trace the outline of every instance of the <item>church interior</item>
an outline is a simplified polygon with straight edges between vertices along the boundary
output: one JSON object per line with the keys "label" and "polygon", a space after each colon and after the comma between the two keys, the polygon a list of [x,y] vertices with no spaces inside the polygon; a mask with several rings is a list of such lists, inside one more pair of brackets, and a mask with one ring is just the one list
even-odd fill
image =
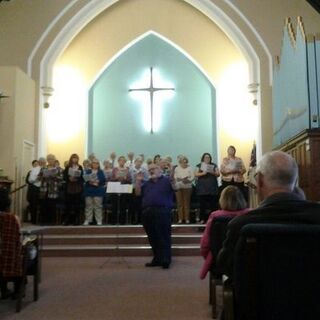
{"label": "church interior", "polygon": [[[229,146],[234,146],[245,167],[244,182],[249,191],[250,208],[258,206],[257,194],[250,188],[254,173],[253,156],[258,162],[267,151],[280,150],[290,154],[297,161],[299,172],[298,184],[307,200],[320,202],[320,192],[320,6],[316,0],[47,0],[0,0],[0,148],[0,185],[10,189],[11,209],[20,219],[22,229],[36,236],[43,249],[39,298],[35,303],[30,297],[33,287],[28,283],[26,302],[20,313],[15,314],[11,301],[0,301],[0,319],[218,319],[218,312],[211,312],[208,302],[208,282],[198,279],[201,266],[200,239],[205,226],[199,225],[198,209],[192,208],[191,224],[179,226],[177,216],[172,226],[174,263],[168,274],[157,274],[140,266],[151,253],[145,238],[137,243],[128,243],[124,236],[144,233],[141,226],[129,225],[115,231],[115,238],[109,243],[114,226],[108,225],[108,206],[104,207],[103,227],[62,226],[63,208],[58,206],[54,226],[46,227],[30,224],[27,211],[27,174],[32,168],[32,160],[54,155],[62,167],[72,154],[77,154],[81,164],[93,154],[103,164],[113,151],[119,156],[132,152],[137,156],[143,154],[145,162],[158,154],[172,159],[174,165],[180,155],[185,155],[194,170],[205,153],[212,155],[212,162],[220,169]],[[217,308],[223,309],[222,290],[217,291]]]}

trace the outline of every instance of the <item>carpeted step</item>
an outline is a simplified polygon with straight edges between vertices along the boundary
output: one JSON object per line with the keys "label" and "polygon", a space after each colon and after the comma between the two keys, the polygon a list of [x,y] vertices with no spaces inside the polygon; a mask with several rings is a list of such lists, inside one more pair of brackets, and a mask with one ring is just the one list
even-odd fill
{"label": "carpeted step", "polygon": [[[44,234],[106,234],[123,233],[127,234],[132,233],[134,234],[139,233],[144,233],[144,229],[143,229],[142,225],[106,225],[102,226],[46,226],[42,227]],[[172,224],[172,233],[198,233],[203,227],[203,225],[194,224],[190,224],[184,225]]]}
{"label": "carpeted step", "polygon": [[[106,225],[104,226],[48,226],[28,230],[31,232],[36,232],[42,234],[41,240],[42,254],[44,256],[65,257],[84,256],[116,256],[120,254],[123,256],[147,256],[151,255],[151,251],[147,237],[141,225],[120,225],[114,226]],[[203,225],[182,225],[172,225],[172,252],[173,256],[198,256],[200,253],[200,241],[203,229]]]}
{"label": "carpeted step", "polygon": [[[46,257],[59,257],[57,256],[66,257],[77,257],[81,256],[84,257],[95,256],[99,257],[104,256],[108,257],[115,256],[151,256],[151,250],[150,246],[146,245],[106,245],[83,245],[79,246],[73,245],[56,246],[52,245],[47,245],[43,247],[42,255]],[[199,256],[199,245],[172,245],[172,256]]]}
{"label": "carpeted step", "polygon": [[[127,244],[148,245],[148,240],[145,234],[122,234],[82,234],[84,235],[76,234],[45,234],[43,240],[43,245],[78,245],[89,244],[87,245],[102,244]],[[201,238],[201,234],[172,234],[172,244],[199,244]]]}

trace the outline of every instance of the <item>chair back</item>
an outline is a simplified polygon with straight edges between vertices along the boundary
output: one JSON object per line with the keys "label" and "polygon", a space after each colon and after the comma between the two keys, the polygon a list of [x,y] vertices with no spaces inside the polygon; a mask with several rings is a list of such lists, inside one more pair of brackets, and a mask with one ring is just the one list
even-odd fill
{"label": "chair back", "polygon": [[218,275],[217,276],[222,274],[219,270],[216,263],[218,254],[221,249],[223,245],[224,240],[226,239],[227,227],[228,223],[235,217],[225,216],[223,217],[218,217],[214,219],[211,227],[210,234],[210,249],[213,256],[214,257],[212,266],[211,267],[211,271],[214,275]]}
{"label": "chair back", "polygon": [[269,320],[320,319],[320,306],[319,299],[320,277],[320,226],[313,225],[257,224],[248,224],[241,229],[241,235],[235,250],[234,271],[235,319],[256,320]]}

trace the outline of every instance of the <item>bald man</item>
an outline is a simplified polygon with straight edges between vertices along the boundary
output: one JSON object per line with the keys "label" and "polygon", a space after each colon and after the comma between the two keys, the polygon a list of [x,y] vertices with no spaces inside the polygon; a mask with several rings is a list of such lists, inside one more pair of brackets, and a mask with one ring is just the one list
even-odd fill
{"label": "bald man", "polygon": [[264,155],[258,164],[255,177],[256,181],[258,195],[261,202],[259,206],[245,215],[234,219],[228,224],[228,230],[227,237],[219,254],[218,259],[218,263],[224,273],[231,277],[233,272],[233,256],[235,247],[240,235],[240,230],[244,225],[252,223],[261,223],[320,224],[320,204],[310,201],[306,201],[301,193],[296,192],[296,185],[298,178],[298,167],[296,161],[288,154],[281,151],[273,151]]}

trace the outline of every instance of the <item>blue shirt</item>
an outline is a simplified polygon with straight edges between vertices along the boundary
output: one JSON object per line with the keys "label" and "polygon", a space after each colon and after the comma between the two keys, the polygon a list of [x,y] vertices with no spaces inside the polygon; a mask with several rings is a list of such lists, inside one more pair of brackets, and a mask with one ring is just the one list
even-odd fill
{"label": "blue shirt", "polygon": [[174,193],[169,178],[161,176],[156,180],[158,181],[149,180],[142,185],[142,208],[151,207],[164,207],[171,208],[173,205],[173,199]]}
{"label": "blue shirt", "polygon": [[[99,185],[98,186],[94,186],[86,182],[84,186],[84,196],[87,197],[103,197],[105,194],[105,177],[103,172],[100,168],[97,172],[97,179],[99,183]],[[85,174],[91,174],[92,172],[92,170],[90,169],[85,171]]]}

